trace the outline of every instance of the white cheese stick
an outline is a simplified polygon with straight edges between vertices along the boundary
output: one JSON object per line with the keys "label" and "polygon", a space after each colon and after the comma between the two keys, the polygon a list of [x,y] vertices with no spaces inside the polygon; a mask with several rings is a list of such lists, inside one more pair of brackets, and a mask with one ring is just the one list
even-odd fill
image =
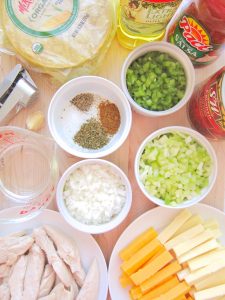
{"label": "white cheese stick", "polygon": [[218,229],[212,229],[211,232],[213,236],[213,238],[217,239],[222,236],[222,232]]}
{"label": "white cheese stick", "polygon": [[205,230],[203,225],[200,224],[193,227],[170,240],[164,245],[168,251],[172,249],[179,244],[188,240],[203,232]]}
{"label": "white cheese stick", "polygon": [[190,274],[190,270],[187,268],[186,268],[182,270],[177,273],[177,276],[180,281],[184,280],[186,276]]}
{"label": "white cheese stick", "polygon": [[181,256],[178,257],[179,264],[180,263],[184,263],[191,259],[208,252],[214,249],[216,249],[220,247],[220,244],[214,239],[212,239],[198,246],[186,253]]}
{"label": "white cheese stick", "polygon": [[180,256],[188,252],[194,248],[213,238],[213,234],[212,233],[210,230],[204,230],[206,231],[197,235],[191,239],[185,241],[174,247],[173,248],[174,251],[177,256]]}
{"label": "white cheese stick", "polygon": [[225,257],[225,249],[223,248],[219,249],[214,250],[190,260],[187,262],[188,266],[192,272],[193,271],[194,271],[201,268],[206,266],[212,263],[216,260],[221,258]]}
{"label": "white cheese stick", "polygon": [[185,209],[186,210],[182,210],[173,220],[163,231],[159,234],[158,239],[161,243],[165,244],[177,231],[192,215],[192,214],[189,210]]}
{"label": "white cheese stick", "polygon": [[221,285],[211,288],[194,293],[195,300],[213,300],[217,297],[225,296],[225,284],[224,284],[222,285]]}
{"label": "white cheese stick", "polygon": [[211,264],[207,266],[190,273],[190,274],[185,277],[185,281],[190,285],[194,284],[195,283],[199,280],[200,280],[209,275],[215,273],[220,270],[224,268],[225,266],[225,257],[224,259],[220,259],[215,261]]}
{"label": "white cheese stick", "polygon": [[199,215],[194,215],[190,217],[180,228],[180,229],[177,230],[173,237],[175,237],[180,234],[187,230],[188,230],[197,225],[201,224],[205,223],[204,222],[201,216]]}
{"label": "white cheese stick", "polygon": [[210,219],[208,220],[203,223],[203,224],[206,229],[212,229],[210,230],[218,229],[220,228],[219,223],[214,219]]}
{"label": "white cheese stick", "polygon": [[206,277],[200,281],[196,282],[194,286],[195,286],[196,290],[199,291],[201,290],[210,288],[218,285],[225,284],[225,268],[224,268],[219,271],[213,274]]}

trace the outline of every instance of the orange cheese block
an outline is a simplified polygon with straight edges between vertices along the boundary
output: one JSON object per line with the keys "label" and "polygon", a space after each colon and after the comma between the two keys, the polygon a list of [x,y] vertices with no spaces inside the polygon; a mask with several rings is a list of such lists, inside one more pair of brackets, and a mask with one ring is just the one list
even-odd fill
{"label": "orange cheese block", "polygon": [[157,232],[152,228],[150,228],[141,234],[130,243],[123,249],[119,252],[119,255],[122,260],[127,260],[134,254],[152,240],[157,237]]}
{"label": "orange cheese block", "polygon": [[156,254],[158,250],[159,250],[163,247],[161,243],[156,239],[154,239],[141,249],[137,252],[131,257],[126,261],[123,262],[121,266],[122,271],[124,272],[128,275],[130,275],[136,271],[145,263],[152,257]]}
{"label": "orange cheese block", "polygon": [[151,259],[147,261],[143,266],[144,266],[148,264],[152,262],[150,261],[152,261],[158,256],[167,250],[166,249],[164,246],[163,246],[159,248],[157,252],[156,252],[152,258],[149,258]]}
{"label": "orange cheese block", "polygon": [[141,298],[139,299],[144,300],[151,300],[156,297],[159,296],[164,293],[168,291],[172,288],[176,286],[179,282],[178,278],[175,276],[174,276],[169,279],[169,280],[158,286],[152,290],[148,293],[146,294]]}
{"label": "orange cheese block", "polygon": [[158,256],[148,264],[142,268],[137,271],[136,273],[132,274],[131,278],[135,285],[139,285],[152,276],[165,266],[174,259],[173,258],[173,257],[168,251],[164,251],[163,253]]}
{"label": "orange cheese block", "polygon": [[185,282],[181,282],[177,285],[171,289],[167,292],[163,294],[158,297],[154,298],[151,299],[153,300],[173,300],[181,296],[182,296],[186,295],[189,291],[190,290],[190,286]]}
{"label": "orange cheese block", "polygon": [[132,299],[136,300],[140,299],[143,295],[139,286],[138,286],[131,288],[130,293]]}
{"label": "orange cheese block", "polygon": [[187,299],[185,295],[181,295],[183,296],[180,296],[174,299],[175,300],[186,300]]}
{"label": "orange cheese block", "polygon": [[179,271],[181,270],[181,265],[176,261],[174,261],[159,271],[154,275],[142,283],[140,286],[142,293],[144,294],[151,290],[153,288],[169,278],[171,276],[175,274]]}
{"label": "orange cheese block", "polygon": [[125,288],[128,286],[133,285],[133,283],[131,279],[124,273],[120,276],[119,280],[122,287]]}
{"label": "orange cheese block", "polygon": [[193,298],[189,295],[187,298],[187,300],[193,300]]}

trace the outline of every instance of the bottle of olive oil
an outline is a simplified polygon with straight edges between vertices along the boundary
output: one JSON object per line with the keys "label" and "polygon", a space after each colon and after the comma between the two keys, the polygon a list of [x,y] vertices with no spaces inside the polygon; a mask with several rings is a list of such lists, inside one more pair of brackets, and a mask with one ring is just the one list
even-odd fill
{"label": "bottle of olive oil", "polygon": [[166,27],[169,22],[176,11],[182,0],[120,0],[119,15],[119,24],[117,33],[118,39],[121,45],[129,49],[133,49],[143,43],[148,42],[155,41],[163,39],[165,32]]}

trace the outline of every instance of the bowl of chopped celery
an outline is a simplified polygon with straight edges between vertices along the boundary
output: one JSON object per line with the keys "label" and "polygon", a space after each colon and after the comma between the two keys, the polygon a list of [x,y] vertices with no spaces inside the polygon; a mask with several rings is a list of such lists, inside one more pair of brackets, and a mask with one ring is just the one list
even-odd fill
{"label": "bowl of chopped celery", "polygon": [[121,77],[122,88],[132,106],[133,109],[142,115],[155,117],[167,115],[175,112],[184,106],[190,98],[193,92],[195,83],[195,73],[193,65],[187,55],[177,47],[167,42],[157,42],[153,43],[144,44],[130,53],[124,63],[122,68]]}
{"label": "bowl of chopped celery", "polygon": [[156,204],[161,206],[175,208],[182,208],[191,206],[203,200],[210,192],[215,182],[217,174],[217,160],[215,152],[213,148],[207,139],[195,130],[189,128],[178,126],[172,126],[157,130],[148,136],[142,143],[137,152],[135,160],[135,176],[138,184],[141,190],[147,198]]}

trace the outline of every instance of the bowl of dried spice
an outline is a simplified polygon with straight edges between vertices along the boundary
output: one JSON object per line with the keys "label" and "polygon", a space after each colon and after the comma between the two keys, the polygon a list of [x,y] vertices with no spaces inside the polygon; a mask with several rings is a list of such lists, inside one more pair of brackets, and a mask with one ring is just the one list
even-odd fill
{"label": "bowl of dried spice", "polygon": [[126,97],[120,88],[112,82],[101,77],[93,76],[85,76],[73,79],[61,87],[54,95],[50,104],[48,114],[48,123],[51,134],[59,146],[67,152],[75,156],[83,158],[99,158],[110,154],[119,148],[123,144],[127,137],[131,128],[132,116],[130,105]]}

